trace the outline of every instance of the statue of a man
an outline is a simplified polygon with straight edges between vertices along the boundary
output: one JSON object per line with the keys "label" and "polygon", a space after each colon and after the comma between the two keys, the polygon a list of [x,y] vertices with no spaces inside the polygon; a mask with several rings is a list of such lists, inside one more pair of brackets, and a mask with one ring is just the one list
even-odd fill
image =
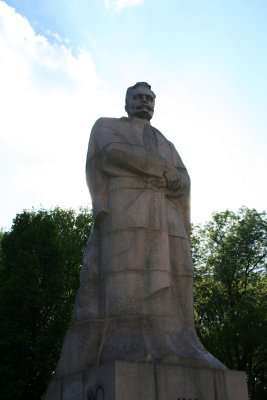
{"label": "statue of a man", "polygon": [[179,364],[192,360],[198,365],[220,368],[225,367],[204,349],[195,333],[193,314],[193,267],[189,245],[190,215],[189,205],[190,181],[186,168],[175,148],[150,122],[154,112],[155,96],[148,83],[138,82],[127,90],[125,108],[129,117],[115,118],[101,118],[96,121],[90,136],[86,168],[87,180],[92,199],[95,225],[87,246],[80,287],[75,306],[73,325],[66,337],[59,368],[65,368],[71,358],[73,367],[68,373],[83,369],[87,365],[94,365],[117,360]]}

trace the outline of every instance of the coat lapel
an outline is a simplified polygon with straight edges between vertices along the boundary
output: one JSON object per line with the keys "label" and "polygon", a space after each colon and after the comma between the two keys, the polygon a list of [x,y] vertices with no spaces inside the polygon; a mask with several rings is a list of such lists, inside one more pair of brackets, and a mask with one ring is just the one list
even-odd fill
{"label": "coat lapel", "polygon": [[154,127],[154,131],[156,135],[157,140],[158,154],[162,157],[166,158],[167,160],[171,160],[173,159],[173,155],[170,143],[169,142],[163,135],[162,133],[155,128]]}
{"label": "coat lapel", "polygon": [[[119,139],[119,141],[143,147],[143,132],[146,121],[138,118],[133,118],[123,117],[118,120],[118,122],[113,129],[113,135]],[[157,140],[158,154],[162,157],[172,161],[174,157],[171,144],[156,128],[152,127],[155,133]]]}

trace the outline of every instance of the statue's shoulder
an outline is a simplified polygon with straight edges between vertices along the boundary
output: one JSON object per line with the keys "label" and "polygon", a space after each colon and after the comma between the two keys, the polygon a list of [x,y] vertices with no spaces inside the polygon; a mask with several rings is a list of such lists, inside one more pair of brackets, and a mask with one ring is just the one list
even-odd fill
{"label": "statue's shoulder", "polygon": [[122,123],[122,122],[126,117],[119,118],[101,117],[95,123],[92,129],[92,132],[96,131],[109,129],[113,129],[117,126]]}
{"label": "statue's shoulder", "polygon": [[154,131],[156,132],[159,144],[169,148],[172,154],[173,158],[174,164],[176,167],[185,169],[185,166],[174,144],[163,135],[157,128],[153,127]]}
{"label": "statue's shoulder", "polygon": [[120,118],[101,117],[94,124],[90,135],[89,146],[99,150],[96,151],[100,151],[114,139],[114,133],[116,134],[124,129],[124,117]]}
{"label": "statue's shoulder", "polygon": [[159,139],[161,139],[161,141],[165,142],[165,143],[170,145],[173,146],[172,142],[165,137],[158,129],[153,126],[152,127],[156,133]]}
{"label": "statue's shoulder", "polygon": [[111,135],[115,132],[121,131],[125,129],[125,124],[129,120],[127,117],[117,118],[102,117],[97,120],[93,126],[91,133],[91,140],[103,141],[108,141],[110,140],[112,136]]}

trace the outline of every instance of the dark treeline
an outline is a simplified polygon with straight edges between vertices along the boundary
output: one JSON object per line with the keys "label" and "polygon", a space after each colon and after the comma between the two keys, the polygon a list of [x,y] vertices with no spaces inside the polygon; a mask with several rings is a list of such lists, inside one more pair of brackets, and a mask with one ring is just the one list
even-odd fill
{"label": "dark treeline", "polygon": [[79,273],[82,261],[82,254],[92,226],[92,216],[89,211],[83,210],[76,214],[73,210],[64,210],[57,208],[53,210],[25,211],[15,217],[10,232],[1,233],[0,283],[0,376],[1,398],[8,400],[39,400],[46,389],[47,383],[50,379],[59,355],[64,334],[68,326],[76,291],[79,285]]}
{"label": "dark treeline", "polygon": [[[79,285],[79,274],[82,262],[82,254],[93,225],[91,211],[82,209],[78,212],[57,208],[52,210],[25,211],[17,215],[9,232],[0,232],[0,374],[1,398],[8,400],[41,400],[48,382],[52,377],[62,344],[63,338],[69,323],[76,292]],[[267,218],[265,213],[260,213],[253,209],[242,208],[236,213],[228,211],[214,214],[212,220],[207,224],[192,227],[192,252],[195,269],[195,318],[197,331],[205,347],[231,369],[246,370],[251,400],[264,400],[267,396],[267,280],[266,276],[267,256]]]}

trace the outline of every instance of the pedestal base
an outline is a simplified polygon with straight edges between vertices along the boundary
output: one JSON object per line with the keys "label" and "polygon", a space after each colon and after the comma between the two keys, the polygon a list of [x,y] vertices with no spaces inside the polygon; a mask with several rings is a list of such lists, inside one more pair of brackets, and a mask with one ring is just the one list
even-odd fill
{"label": "pedestal base", "polygon": [[206,368],[183,366],[164,365],[144,363],[134,363],[121,361],[117,361],[111,364],[106,364],[50,382],[45,400],[248,400],[248,395],[245,374],[239,371],[225,370],[218,370]]}

